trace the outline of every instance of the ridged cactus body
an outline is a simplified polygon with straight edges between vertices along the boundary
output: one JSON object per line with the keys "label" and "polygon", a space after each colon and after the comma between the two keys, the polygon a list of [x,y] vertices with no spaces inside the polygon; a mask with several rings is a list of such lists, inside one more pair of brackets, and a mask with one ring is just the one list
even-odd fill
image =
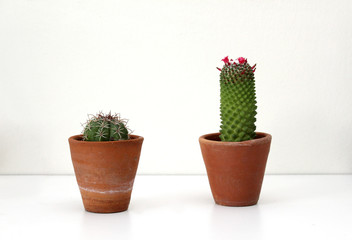
{"label": "ridged cactus body", "polygon": [[104,115],[103,113],[99,113],[90,117],[85,125],[83,132],[83,140],[88,141],[112,141],[125,140],[129,139],[129,134],[128,130],[126,126],[126,121],[120,118],[118,114],[111,115],[111,113]]}
{"label": "ridged cactus body", "polygon": [[236,142],[248,140],[255,138],[255,132],[256,128],[255,123],[256,110],[257,108],[256,104],[255,81],[254,77],[255,65],[252,67],[247,63],[247,59],[242,58],[238,58],[238,64],[234,61],[230,60],[227,57],[222,60],[225,63],[222,69],[218,69],[221,71],[220,77],[221,101],[220,109],[221,113],[220,139],[223,141],[232,142]]}

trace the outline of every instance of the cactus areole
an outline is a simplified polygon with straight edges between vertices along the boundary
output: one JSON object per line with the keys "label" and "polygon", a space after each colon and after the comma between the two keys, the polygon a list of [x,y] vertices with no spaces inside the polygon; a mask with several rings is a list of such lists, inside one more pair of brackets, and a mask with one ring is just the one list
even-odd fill
{"label": "cactus areole", "polygon": [[256,131],[255,120],[257,106],[256,105],[255,81],[254,74],[257,65],[250,66],[245,58],[241,57],[234,61],[226,57],[221,60],[225,63],[222,69],[216,68],[221,71],[220,76],[220,89],[221,93],[220,95],[221,99],[220,108],[221,116],[220,137],[221,141],[232,142],[238,142],[253,139],[256,137],[255,129]]}
{"label": "cactus areole", "polygon": [[126,126],[127,122],[126,120],[120,118],[119,114],[115,114],[107,113],[109,114],[104,114],[101,112],[95,115],[89,115],[89,119],[87,121],[84,126],[83,135],[83,139],[81,140],[88,141],[108,141],[129,140],[129,132]]}

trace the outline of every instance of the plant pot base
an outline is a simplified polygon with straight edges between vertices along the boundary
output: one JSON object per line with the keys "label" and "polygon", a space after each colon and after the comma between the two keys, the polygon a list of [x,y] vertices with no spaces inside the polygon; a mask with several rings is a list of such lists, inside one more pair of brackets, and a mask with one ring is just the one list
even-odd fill
{"label": "plant pot base", "polygon": [[111,213],[122,212],[128,210],[128,208],[130,200],[122,201],[121,200],[117,202],[113,201],[101,201],[94,199],[83,199],[84,207],[86,211],[96,213]]}
{"label": "plant pot base", "polygon": [[130,201],[131,194],[132,190],[128,191],[124,191],[121,189],[114,193],[108,192],[112,190],[106,192],[102,191],[98,192],[94,190],[87,191],[87,190],[80,188],[83,203],[85,210],[89,212],[100,213],[110,213],[126,211],[128,208]]}
{"label": "plant pot base", "polygon": [[235,207],[241,207],[252,206],[257,204],[258,200],[254,201],[246,202],[237,202],[222,200],[215,200],[215,203],[222,206]]}

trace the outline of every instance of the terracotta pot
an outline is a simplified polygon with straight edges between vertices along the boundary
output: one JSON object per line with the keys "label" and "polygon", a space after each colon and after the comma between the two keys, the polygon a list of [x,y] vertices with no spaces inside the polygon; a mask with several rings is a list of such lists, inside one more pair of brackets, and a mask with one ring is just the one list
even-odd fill
{"label": "terracotta pot", "polygon": [[69,142],[72,160],[77,181],[81,194],[85,209],[90,212],[103,213],[121,212],[127,210],[129,205],[133,185],[139,161],[140,154],[143,141],[143,137],[134,135],[130,135],[131,139],[127,140],[98,142],[88,141],[82,141],[82,135],[77,135],[69,138]]}
{"label": "terracotta pot", "polygon": [[228,206],[246,206],[255,205],[258,201],[260,193],[271,142],[271,135],[266,133],[256,132],[256,139],[240,142],[222,142],[219,137],[220,133],[215,133],[204,135],[199,138],[200,145],[208,176],[209,181],[214,200],[218,204]]}

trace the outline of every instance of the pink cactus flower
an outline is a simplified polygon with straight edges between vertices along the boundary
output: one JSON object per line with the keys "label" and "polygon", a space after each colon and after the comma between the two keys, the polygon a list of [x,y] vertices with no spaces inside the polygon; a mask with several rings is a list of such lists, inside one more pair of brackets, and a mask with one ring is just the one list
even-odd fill
{"label": "pink cactus flower", "polygon": [[239,57],[238,60],[239,63],[242,64],[246,63],[247,61],[248,60],[242,57]]}
{"label": "pink cactus flower", "polygon": [[231,63],[229,61],[229,59],[227,55],[225,58],[220,61],[222,61],[226,64],[227,64]]}

